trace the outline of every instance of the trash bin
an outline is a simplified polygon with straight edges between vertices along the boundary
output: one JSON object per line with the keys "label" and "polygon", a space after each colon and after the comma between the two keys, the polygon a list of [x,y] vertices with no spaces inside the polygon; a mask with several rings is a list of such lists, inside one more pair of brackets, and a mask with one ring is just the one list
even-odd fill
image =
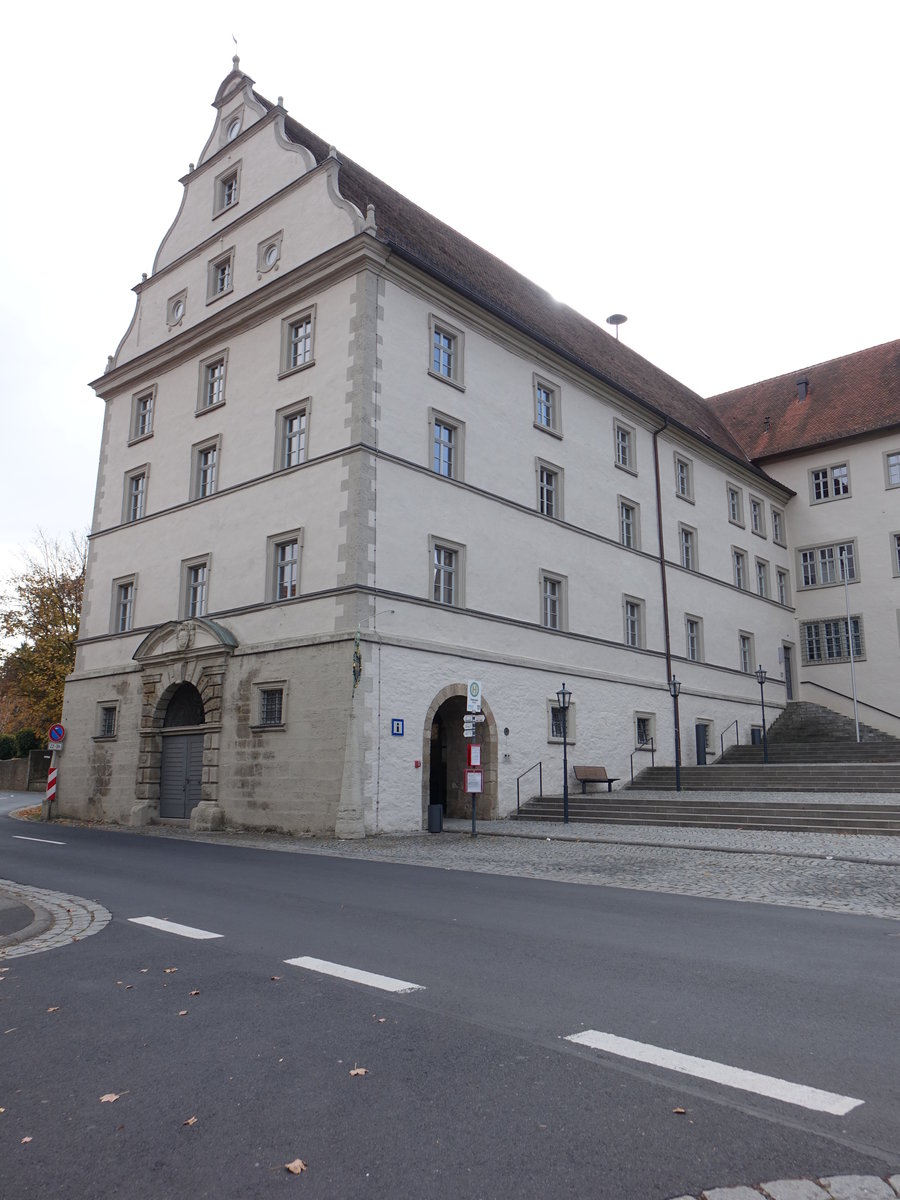
{"label": "trash bin", "polygon": [[435,833],[442,832],[443,826],[443,807],[439,804],[430,804],[428,807],[428,833]]}

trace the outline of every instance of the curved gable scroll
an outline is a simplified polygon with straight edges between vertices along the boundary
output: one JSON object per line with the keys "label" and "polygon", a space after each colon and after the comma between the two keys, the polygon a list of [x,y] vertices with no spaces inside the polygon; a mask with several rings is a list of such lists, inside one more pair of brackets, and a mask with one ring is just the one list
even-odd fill
{"label": "curved gable scroll", "polygon": [[145,664],[149,661],[191,657],[212,654],[231,654],[238,644],[233,634],[224,626],[203,618],[194,618],[181,621],[171,621],[159,626],[146,636],[134,653],[133,660]]}

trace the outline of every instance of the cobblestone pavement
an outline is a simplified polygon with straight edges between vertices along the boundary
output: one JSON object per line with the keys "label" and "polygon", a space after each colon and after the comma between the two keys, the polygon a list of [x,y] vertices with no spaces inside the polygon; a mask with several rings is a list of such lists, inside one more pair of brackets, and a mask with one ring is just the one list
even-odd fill
{"label": "cobblestone pavement", "polygon": [[[900,1193],[900,1175],[895,1175],[886,1180],[876,1176],[849,1175],[845,1176],[830,1176],[814,1180],[809,1178],[772,1181],[760,1184],[756,1187],[743,1187],[715,1188],[701,1192],[699,1200],[760,1200],[761,1196],[769,1200],[896,1200]],[[691,1196],[681,1196],[676,1200],[698,1200]]]}
{"label": "cobblestone pavement", "polygon": [[34,911],[35,919],[31,925],[11,936],[0,940],[0,961],[32,954],[66,945],[101,931],[111,919],[111,913],[96,902],[49,890],[31,887],[0,879],[0,892],[7,898],[25,904]]}

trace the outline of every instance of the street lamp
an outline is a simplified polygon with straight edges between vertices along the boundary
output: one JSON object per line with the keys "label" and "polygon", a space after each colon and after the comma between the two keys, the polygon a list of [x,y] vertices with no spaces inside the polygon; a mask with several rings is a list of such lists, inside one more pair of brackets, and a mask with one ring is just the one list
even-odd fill
{"label": "street lamp", "polygon": [[681,688],[681,682],[673,675],[669,683],[669,691],[673,699],[674,715],[675,759],[676,792],[681,792],[681,750],[680,741],[679,696]]}
{"label": "street lamp", "polygon": [[764,697],[764,685],[767,679],[767,673],[760,664],[755,674],[760,687],[761,706],[762,716],[762,730],[763,760],[764,764],[768,764],[768,753]]}
{"label": "street lamp", "polygon": [[568,780],[567,757],[567,714],[573,693],[567,689],[563,681],[562,687],[556,693],[559,707],[562,715],[563,749],[564,776],[563,799],[563,821],[566,825],[569,821],[568,806]]}

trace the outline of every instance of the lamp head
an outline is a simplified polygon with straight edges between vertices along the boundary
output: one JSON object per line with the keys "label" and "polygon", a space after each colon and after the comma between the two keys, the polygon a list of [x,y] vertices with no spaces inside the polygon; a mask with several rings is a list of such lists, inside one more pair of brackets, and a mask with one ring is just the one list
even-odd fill
{"label": "lamp head", "polygon": [[756,678],[760,686],[764,685],[767,679],[767,674],[766,670],[762,668],[761,663],[756,672]]}
{"label": "lamp head", "polygon": [[573,692],[567,689],[565,683],[563,682],[562,687],[556,693],[559,705],[564,710],[568,710]]}
{"label": "lamp head", "polygon": [[677,698],[679,696],[681,688],[681,682],[673,675],[669,683],[669,688],[670,694],[673,698]]}

